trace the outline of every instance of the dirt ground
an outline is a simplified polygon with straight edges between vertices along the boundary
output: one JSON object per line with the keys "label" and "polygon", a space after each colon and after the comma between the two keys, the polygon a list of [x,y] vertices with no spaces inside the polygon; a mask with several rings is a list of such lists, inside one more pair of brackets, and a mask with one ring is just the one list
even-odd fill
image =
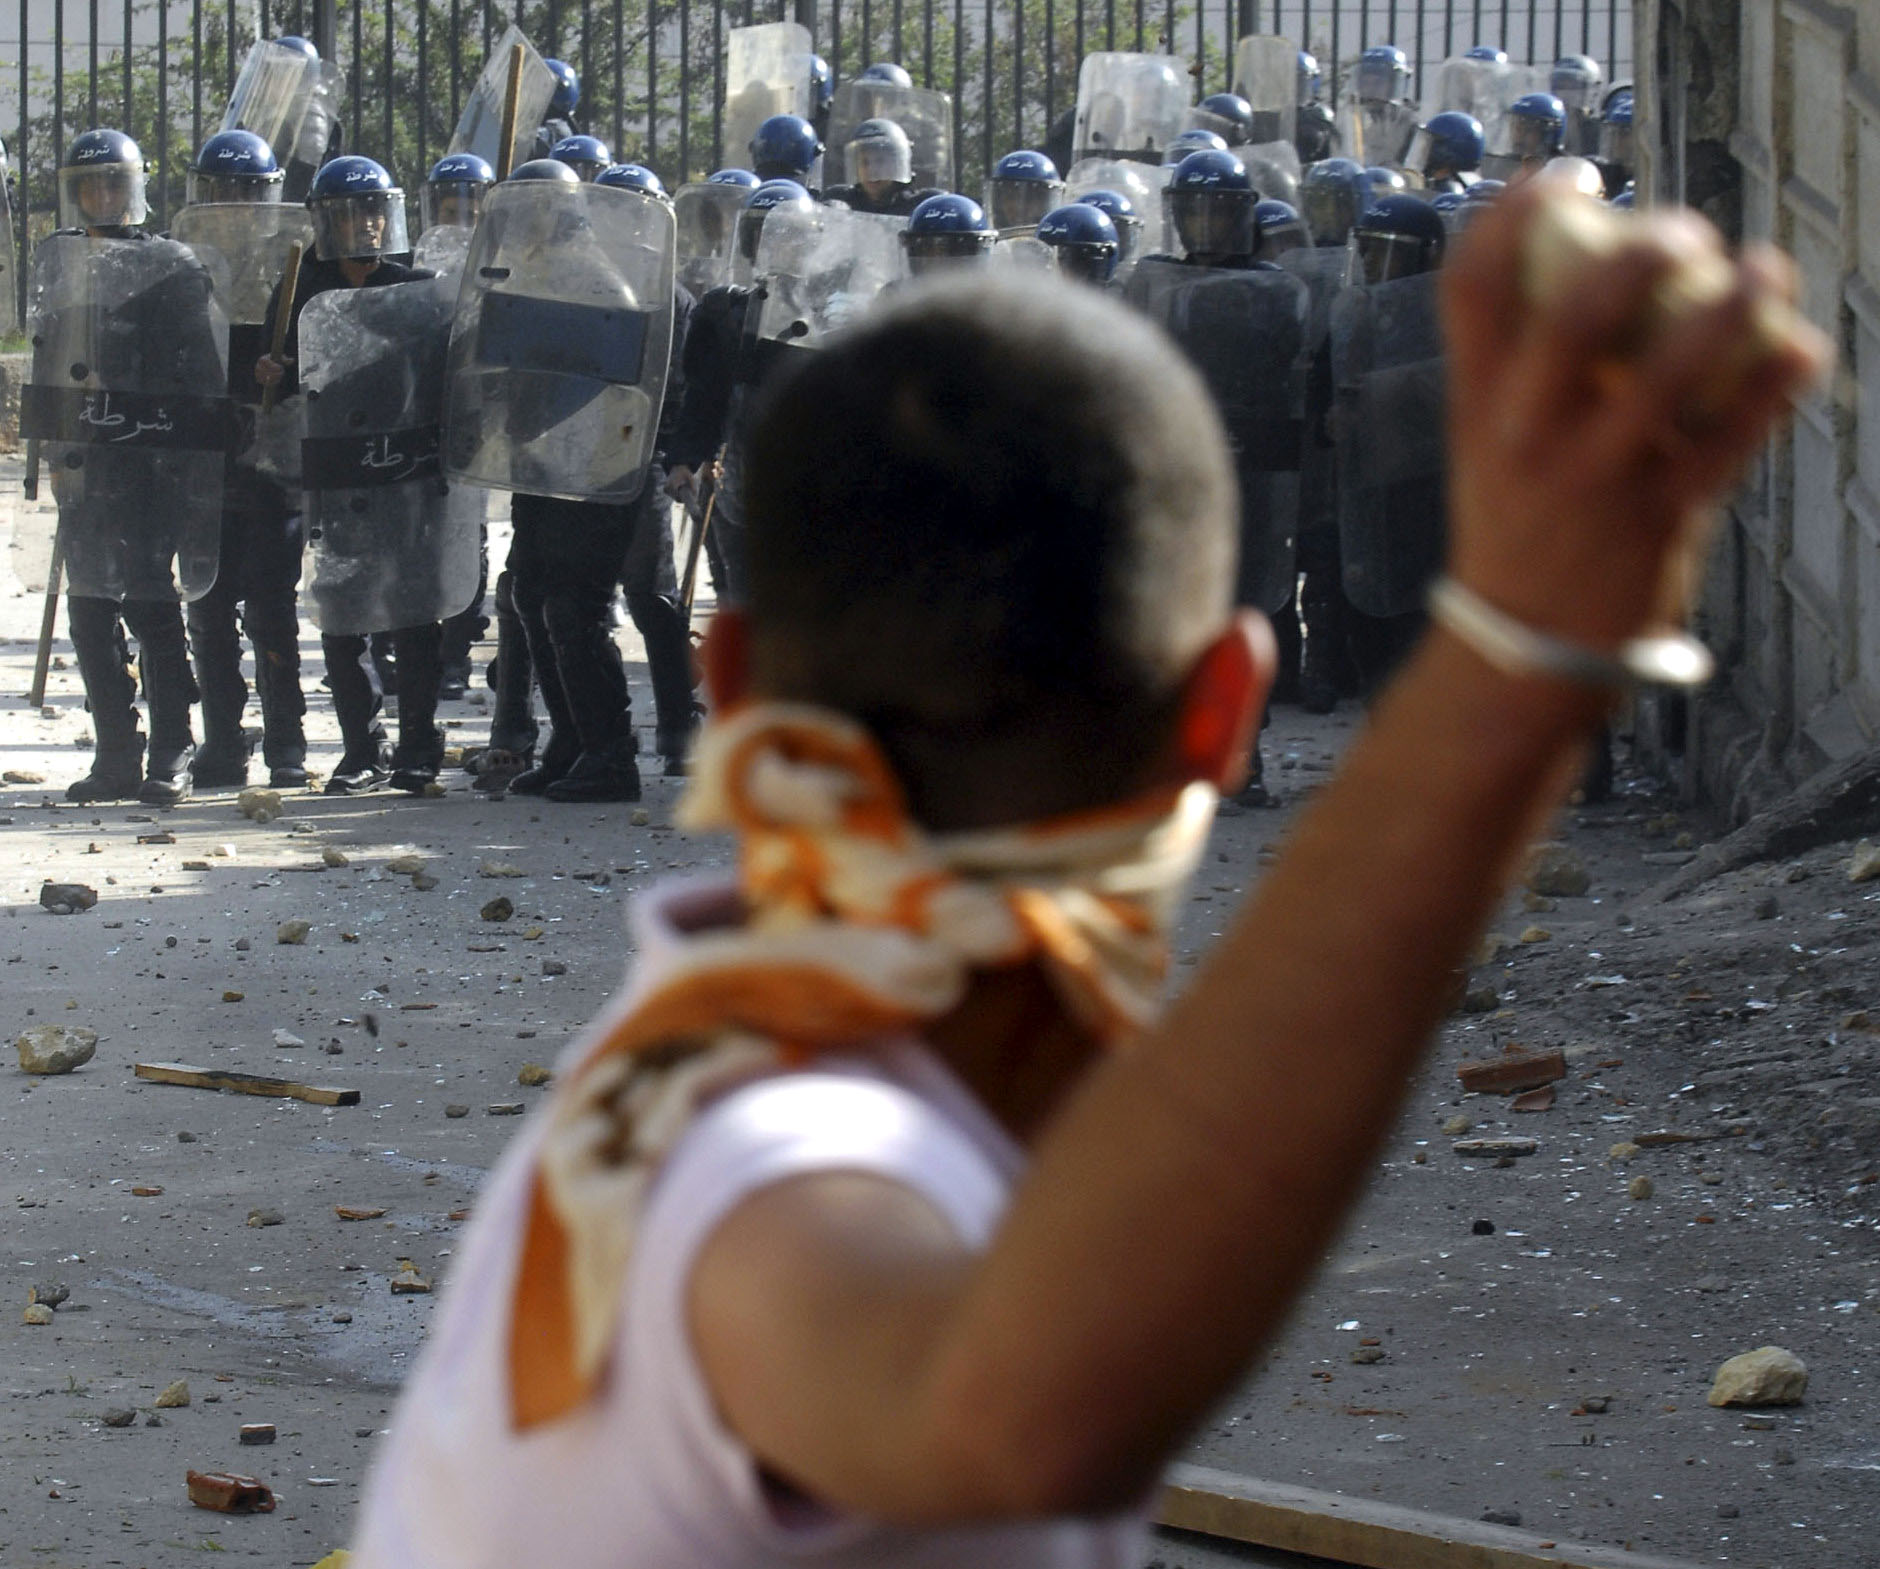
{"label": "dirt ground", "polygon": [[[622,916],[633,893],[669,872],[725,865],[726,845],[672,829],[675,783],[649,779],[643,811],[482,800],[454,770],[442,798],[290,796],[278,822],[247,822],[226,793],[164,811],[64,806],[62,787],[87,767],[88,721],[66,643],[42,714],[24,703],[39,602],[0,580],[0,954],[6,1040],[45,1022],[96,1030],[97,1056],[72,1074],[38,1080],[0,1064],[5,1280],[0,1289],[0,1564],[175,1566],[221,1551],[277,1565],[309,1564],[345,1541],[364,1471],[437,1298],[391,1290],[404,1264],[440,1283],[480,1177],[544,1092],[517,1083],[599,1008],[630,957]],[[1444,1028],[1347,1234],[1263,1365],[1193,1441],[1189,1460],[1470,1519],[1489,1515],[1553,1537],[1729,1565],[1871,1566],[1880,1452],[1873,1400],[1880,1369],[1880,995],[1871,954],[1880,884],[1848,881],[1849,845],[1729,876],[1667,905],[1646,896],[1707,829],[1625,769],[1615,803],[1568,812],[1559,831],[1591,873],[1587,894],[1528,909],[1517,894],[1494,928],[1509,944],[1473,974],[1471,1007]],[[1181,928],[1182,965],[1206,951],[1359,721],[1349,705],[1327,719],[1280,709],[1267,743],[1283,809],[1222,819]],[[1509,1044],[1564,1050],[1570,1068],[1551,1111],[1516,1114],[1504,1097],[1461,1094],[1455,1067]],[[1722,1360],[1773,1343],[1808,1362],[1807,1402],[1784,1410],[1713,1410],[1704,1397]],[[181,1062],[359,1090],[355,1107],[245,1097],[138,1081],[134,1062]],[[189,1507],[189,1468],[251,1472],[279,1494],[275,1514],[234,1519]],[[305,643],[316,770],[339,755],[313,636]],[[92,885],[97,906],[61,917],[39,907],[43,879]],[[1501,1165],[1453,1149],[1482,1136],[1533,1139],[1536,1151]],[[446,709],[453,744],[483,740],[486,693]],[[31,1287],[69,1289],[48,1326],[21,1322]],[[1168,1569],[1225,1561],[1173,1538],[1156,1547]],[[633,663],[635,714],[650,733],[650,692]],[[191,1403],[158,1411],[157,1394],[181,1378]],[[270,1447],[239,1443],[252,1423],[275,1424]],[[0,495],[17,496],[18,460],[0,463]],[[287,920],[310,923],[303,943],[276,940]],[[335,1205],[384,1212],[346,1221]]]}

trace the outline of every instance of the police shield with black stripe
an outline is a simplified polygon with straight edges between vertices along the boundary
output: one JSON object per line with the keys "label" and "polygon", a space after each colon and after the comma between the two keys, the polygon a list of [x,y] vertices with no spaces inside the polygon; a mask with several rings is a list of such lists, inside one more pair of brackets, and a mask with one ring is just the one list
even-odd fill
{"label": "police shield with black stripe", "polygon": [[1445,538],[1444,370],[1436,275],[1447,241],[1441,217],[1421,197],[1400,194],[1382,198],[1361,215],[1353,231],[1353,249],[1361,274],[1334,304],[1331,327],[1332,374],[1336,390],[1333,429],[1338,461],[1340,537],[1344,587],[1352,606],[1375,625],[1354,624],[1354,638],[1367,681],[1374,683],[1402,655],[1419,624],[1423,593],[1441,565]]}
{"label": "police shield with black stripe", "polygon": [[670,207],[634,199],[634,193],[581,183],[566,163],[539,159],[490,191],[471,244],[452,333],[445,466],[449,476],[486,487],[573,499],[627,501],[637,495],[654,454],[672,330],[674,233]]}
{"label": "police shield with black stripe", "polygon": [[917,87],[903,66],[882,61],[865,69],[858,78],[836,89],[828,119],[832,184],[855,185],[862,179],[849,151],[862,124],[872,120],[888,120],[899,126],[909,139],[911,167],[908,183],[918,191],[954,190],[957,181],[956,150],[953,144],[953,109],[951,96],[936,89]]}
{"label": "police shield with black stripe", "polygon": [[1184,65],[1169,56],[1115,52],[1088,53],[1081,62],[1073,137],[1076,163],[1089,159],[1124,159],[1157,165],[1164,161],[1170,143],[1190,122],[1189,79]]}
{"label": "police shield with black stripe", "polygon": [[[91,773],[67,793],[85,802],[128,796],[168,805],[188,794],[191,686],[179,602],[207,593],[217,572],[224,469],[234,432],[227,382],[227,324],[214,271],[187,245],[140,232],[147,211],[144,163],[137,145],[121,132],[100,127],[75,137],[58,172],[61,229],[35,247],[28,295],[33,367],[20,401],[20,433],[38,447],[58,509],[54,528],[35,527],[46,513],[22,513],[14,536],[15,573],[28,586],[53,583],[62,560],[71,633],[98,737]],[[151,725],[147,765],[122,652],[119,619],[138,640]]]}

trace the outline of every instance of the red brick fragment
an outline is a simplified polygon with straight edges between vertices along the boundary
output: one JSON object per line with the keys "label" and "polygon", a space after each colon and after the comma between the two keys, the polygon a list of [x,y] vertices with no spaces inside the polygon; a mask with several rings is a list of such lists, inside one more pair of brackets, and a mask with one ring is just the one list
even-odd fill
{"label": "red brick fragment", "polygon": [[1499,1058],[1484,1062],[1464,1062],[1457,1068],[1457,1075],[1465,1091],[1476,1093],[1498,1093],[1507,1094],[1539,1088],[1567,1077],[1567,1068],[1564,1053],[1558,1050],[1532,1052],[1510,1045]]}
{"label": "red brick fragment", "polygon": [[192,1505],[212,1511],[233,1514],[268,1513],[275,1509],[276,1501],[272,1491],[257,1479],[233,1473],[200,1472],[193,1469],[187,1472],[188,1497]]}

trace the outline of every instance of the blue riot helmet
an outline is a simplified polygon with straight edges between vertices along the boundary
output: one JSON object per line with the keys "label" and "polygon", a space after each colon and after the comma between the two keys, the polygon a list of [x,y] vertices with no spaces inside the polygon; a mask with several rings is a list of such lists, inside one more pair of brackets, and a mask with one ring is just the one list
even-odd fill
{"label": "blue riot helmet", "polygon": [[845,149],[847,173],[853,182],[862,186],[910,184],[913,177],[911,144],[905,130],[894,120],[879,117],[863,120],[855,129]]}
{"label": "blue riot helmet", "polygon": [[593,181],[597,185],[628,190],[653,198],[670,202],[670,197],[662,182],[655,172],[639,164],[624,163],[611,165]]}
{"label": "blue riot helmet", "polygon": [[421,216],[425,230],[440,226],[473,227],[480,213],[484,196],[495,181],[495,172],[487,161],[472,153],[448,154],[433,165],[421,195]]}
{"label": "blue riot helmet", "polygon": [[1565,108],[1559,99],[1548,93],[1535,92],[1518,97],[1507,111],[1510,149],[1513,155],[1523,161],[1548,159],[1561,153],[1564,147],[1567,115]]}
{"label": "blue riot helmet", "polygon": [[988,264],[997,235],[979,204],[962,195],[947,193],[927,197],[917,204],[900,236],[910,275],[917,277],[958,267]]}
{"label": "blue riot helmet", "polygon": [[1404,98],[1408,91],[1410,76],[1408,58],[1402,50],[1392,45],[1377,45],[1366,48],[1361,54],[1354,73],[1354,89],[1360,102],[1395,102]]}
{"label": "blue riot helmet", "polygon": [[704,183],[714,185],[733,185],[749,190],[755,190],[762,182],[753,171],[737,167],[727,167],[715,171],[707,177]]}
{"label": "blue riot helmet", "polygon": [[220,203],[277,203],[281,200],[282,173],[269,142],[252,131],[236,129],[217,133],[204,142],[189,167],[185,196],[189,205]]}
{"label": "blue riot helmet", "polygon": [[1221,135],[1230,148],[1246,144],[1251,140],[1254,126],[1254,112],[1248,100],[1236,93],[1222,92],[1206,96],[1196,108],[1195,117],[1198,124]]}
{"label": "blue riot helmet", "polygon": [[550,150],[550,158],[572,167],[583,182],[591,182],[613,162],[609,148],[598,138],[590,135],[576,134],[558,140]]}
{"label": "blue riot helmet", "polygon": [[1112,280],[1120,260],[1121,246],[1119,233],[1107,214],[1095,205],[1075,202],[1049,211],[1038,222],[1034,237],[1052,248],[1058,270],[1086,282],[1101,285]]}
{"label": "blue riot helmet", "polygon": [[1602,69],[1592,57],[1582,54],[1566,56],[1556,61],[1550,71],[1549,91],[1570,111],[1584,112],[1591,108],[1604,80]]}
{"label": "blue riot helmet", "polygon": [[1112,189],[1097,189],[1085,193],[1076,199],[1081,203],[1096,207],[1110,218],[1119,240],[1118,268],[1132,266],[1141,250],[1143,219],[1128,196]]}
{"label": "blue riot helmet", "polygon": [[1371,200],[1371,190],[1363,170],[1355,161],[1344,158],[1329,158],[1313,164],[1304,171],[1300,186],[1300,206],[1317,246],[1344,246],[1357,216]]}
{"label": "blue riot helmet", "polygon": [[1484,44],[1476,44],[1465,51],[1464,58],[1497,65],[1507,65],[1508,57],[1504,50],[1497,47]]}
{"label": "blue riot helmet", "polygon": [[1275,199],[1263,199],[1256,204],[1255,211],[1259,234],[1258,259],[1271,260],[1286,251],[1310,247],[1311,239],[1301,215],[1291,204]]}
{"label": "blue riot helmet", "polygon": [[1402,173],[1395,169],[1384,165],[1371,165],[1364,168],[1363,173],[1374,194],[1379,196],[1410,189],[1409,184]]}
{"label": "blue riot helmet", "polygon": [[290,49],[303,56],[306,60],[317,62],[320,58],[317,48],[310,40],[298,35],[284,35],[272,41],[277,47]]}
{"label": "blue riot helmet", "polygon": [[555,84],[548,108],[550,118],[566,119],[574,113],[581,99],[581,88],[578,75],[572,66],[560,59],[546,58],[543,62],[554,78]]}
{"label": "blue riot helmet", "polygon": [[142,223],[147,215],[145,165],[139,146],[126,134],[113,128],[97,128],[80,133],[69,145],[59,171],[60,222],[64,227],[87,228],[128,227]]}
{"label": "blue riot helmet", "polygon": [[806,215],[814,211],[816,205],[802,184],[786,179],[773,179],[760,184],[746,199],[739,215],[736,242],[738,256],[747,264],[755,264],[763,226],[770,213],[781,208],[793,212]]}
{"label": "blue riot helmet", "polygon": [[864,69],[858,76],[857,81],[875,82],[910,90],[913,86],[911,75],[900,64],[892,62],[877,62]]}
{"label": "blue riot helmet", "polygon": [[1190,128],[1179,133],[1170,140],[1163,157],[1163,166],[1172,168],[1178,165],[1191,153],[1204,150],[1229,151],[1226,141],[1216,132],[1201,128]]}
{"label": "blue riot helmet", "polygon": [[1467,202],[1465,192],[1449,189],[1429,197],[1431,207],[1437,211],[1451,235],[1460,231]]}
{"label": "blue riot helmet", "polygon": [[1239,158],[1227,151],[1209,149],[1189,154],[1175,170],[1163,192],[1166,211],[1184,257],[1210,262],[1250,258],[1258,246],[1257,190],[1249,172]]}
{"label": "blue riot helmet", "polygon": [[1466,178],[1479,170],[1485,148],[1484,131],[1479,121],[1469,114],[1452,110],[1432,115],[1416,132],[1405,159],[1405,167],[1423,177],[1426,187],[1442,181],[1467,182]]}
{"label": "blue riot helmet", "polygon": [[315,173],[306,200],[312,216],[316,253],[320,260],[365,259],[408,252],[405,196],[386,169],[373,159],[359,155],[345,155],[328,161]]}
{"label": "blue riot helmet", "polygon": [[1330,107],[1317,99],[1299,105],[1295,119],[1294,144],[1302,165],[1314,163],[1335,155],[1339,142],[1335,117]]}
{"label": "blue riot helmet", "polygon": [[1297,102],[1302,105],[1318,100],[1323,82],[1321,69],[1315,56],[1304,50],[1299,50],[1296,59]]}
{"label": "blue riot helmet", "polygon": [[522,181],[544,181],[572,185],[583,183],[580,176],[569,164],[553,158],[540,158],[526,161],[512,169],[506,180],[511,182]]}
{"label": "blue riot helmet", "polygon": [[1433,271],[1441,262],[1448,237],[1441,213],[1421,197],[1407,192],[1383,195],[1362,213],[1352,227],[1352,242],[1365,283],[1376,284]]}
{"label": "blue riot helmet", "polygon": [[1629,172],[1634,166],[1634,97],[1630,90],[1613,93],[1607,100],[1600,129],[1599,153],[1602,160]]}
{"label": "blue riot helmet", "polygon": [[824,149],[820,139],[808,121],[796,115],[780,114],[768,118],[760,124],[749,145],[752,168],[762,181],[783,179],[801,181],[806,179]]}
{"label": "blue riot helmet", "polygon": [[999,231],[1033,227],[1048,212],[1064,202],[1064,186],[1054,162],[1041,151],[1024,149],[1010,152],[998,160],[987,183],[987,206],[992,224]]}
{"label": "blue riot helmet", "polygon": [[1635,209],[1635,188],[1629,185],[1610,199],[1610,206],[1616,210],[1631,211]]}

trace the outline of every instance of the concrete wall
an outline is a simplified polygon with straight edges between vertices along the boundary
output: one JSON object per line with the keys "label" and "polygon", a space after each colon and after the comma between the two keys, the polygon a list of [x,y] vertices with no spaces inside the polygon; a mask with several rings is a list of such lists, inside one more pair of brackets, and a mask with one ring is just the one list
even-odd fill
{"label": "concrete wall", "polygon": [[1803,405],[1791,431],[1773,446],[1729,512],[1700,620],[1726,664],[1726,678],[1690,708],[1688,726],[1665,724],[1662,704],[1648,714],[1645,739],[1683,767],[1687,789],[1746,814],[1800,778],[1880,741],[1880,6],[1865,0],[1642,0],[1637,15],[1639,57],[1657,62],[1640,87],[1649,153],[1640,185],[1661,200],[1689,200],[1736,236],[1772,239],[1794,256],[1801,272],[1804,308],[1840,348],[1842,364],[1834,382]]}

